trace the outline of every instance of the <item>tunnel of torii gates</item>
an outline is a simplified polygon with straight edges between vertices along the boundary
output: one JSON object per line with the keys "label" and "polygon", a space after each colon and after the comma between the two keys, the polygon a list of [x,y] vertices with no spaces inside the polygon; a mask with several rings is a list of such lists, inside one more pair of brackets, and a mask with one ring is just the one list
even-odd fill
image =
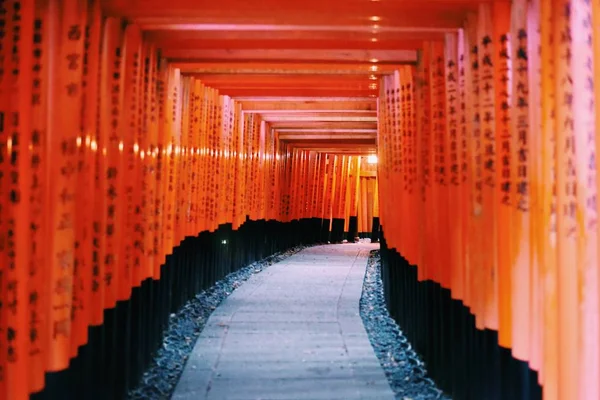
{"label": "tunnel of torii gates", "polygon": [[137,384],[160,344],[170,313],[229,273],[273,253],[301,244],[337,242],[360,235],[380,240],[385,297],[390,311],[424,359],[432,378],[455,399],[600,399],[598,261],[598,148],[600,48],[600,2],[583,0],[480,1],[456,0],[245,1],[123,0],[1,0],[0,5],[0,306],[0,399],[118,399]]}

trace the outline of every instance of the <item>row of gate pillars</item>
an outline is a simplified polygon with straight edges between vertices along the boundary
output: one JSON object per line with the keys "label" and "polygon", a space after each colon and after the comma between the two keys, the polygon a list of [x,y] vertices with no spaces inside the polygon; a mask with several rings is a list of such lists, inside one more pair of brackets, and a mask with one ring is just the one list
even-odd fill
{"label": "row of gate pillars", "polygon": [[452,400],[542,400],[542,389],[538,382],[537,372],[529,368],[528,364],[512,357],[511,350],[498,346],[498,332],[489,329],[481,330],[475,328],[475,318],[461,301],[452,299],[449,290],[432,281],[417,281],[417,267],[408,263],[406,259],[394,249],[388,249],[383,231],[381,241],[381,272],[387,306],[390,313],[414,348],[422,357],[430,376],[443,391],[452,396]]}
{"label": "row of gate pillars", "polygon": [[374,217],[372,220],[372,227],[371,232],[358,232],[358,217],[350,215],[348,223],[348,231],[344,231],[345,225],[345,220],[341,219],[323,220],[321,227],[321,235],[320,239],[321,243],[341,243],[345,240],[351,243],[356,241],[359,239],[369,239],[374,243],[379,242],[380,238],[380,226],[378,217]]}

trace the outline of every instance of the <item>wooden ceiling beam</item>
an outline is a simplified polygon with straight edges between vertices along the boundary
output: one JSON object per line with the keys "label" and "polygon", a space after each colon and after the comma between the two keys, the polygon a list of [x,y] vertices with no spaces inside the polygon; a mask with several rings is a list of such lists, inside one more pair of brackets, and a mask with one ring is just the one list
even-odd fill
{"label": "wooden ceiling beam", "polygon": [[296,91],[314,91],[317,93],[321,92],[334,91],[342,93],[347,92],[358,92],[362,91],[369,92],[377,92],[378,85],[366,84],[341,84],[337,85],[333,84],[327,85],[307,85],[293,84],[286,85],[284,84],[258,85],[207,85],[210,87],[218,90],[222,94],[226,94],[232,90],[250,90],[258,92],[273,90],[285,90],[289,93],[293,93]]}
{"label": "wooden ceiling beam", "polygon": [[332,115],[310,116],[304,116],[300,115],[294,116],[277,115],[273,115],[268,117],[263,116],[263,120],[267,122],[314,122],[354,122],[377,123],[377,116],[338,116]]}
{"label": "wooden ceiling beam", "polygon": [[360,149],[356,150],[348,149],[340,149],[333,147],[324,148],[320,149],[305,149],[300,147],[296,147],[297,149],[302,150],[313,151],[319,153],[323,153],[335,155],[337,154],[347,156],[368,156],[372,154],[377,154],[377,149],[374,148],[370,149]]}
{"label": "wooden ceiling beam", "polygon": [[290,141],[285,141],[284,139],[283,143],[293,146],[297,147],[301,147],[309,149],[336,148],[340,148],[339,146],[345,146],[340,149],[345,149],[351,151],[361,150],[375,148],[376,146],[373,141],[360,141],[356,140],[336,141],[335,140],[329,141],[316,141],[312,142]]}
{"label": "wooden ceiling beam", "polygon": [[174,49],[166,48],[161,51],[166,58],[180,60],[193,59],[217,62],[230,61],[246,61],[253,62],[270,61],[319,62],[323,62],[386,63],[400,64],[417,62],[417,52],[413,50],[368,50],[320,49],[186,49]]}
{"label": "wooden ceiling beam", "polygon": [[269,20],[262,19],[257,21],[257,17],[247,16],[232,16],[231,19],[203,17],[190,17],[184,18],[172,16],[165,16],[130,18],[131,22],[139,26],[144,31],[191,31],[236,30],[240,31],[255,30],[262,30],[278,32],[284,30],[307,30],[311,28],[316,31],[330,30],[335,31],[352,31],[376,33],[381,32],[449,32],[455,31],[463,26],[466,13],[436,13],[428,15],[422,11],[404,14],[403,18],[390,21],[391,25],[383,26],[376,24],[361,24],[361,19],[353,18],[341,20],[332,20],[328,17],[315,18],[313,14],[308,16],[296,15],[291,18],[281,18],[277,16],[271,17],[280,19],[278,24],[271,24]]}
{"label": "wooden ceiling beam", "polygon": [[[324,82],[328,83],[337,82],[345,82],[376,83],[376,75],[363,73],[361,74],[349,74],[345,75],[331,74],[312,75],[300,74],[288,74],[284,75],[280,74],[188,74],[191,76],[202,81],[206,84],[225,84],[244,83],[249,84],[282,83],[290,82],[306,84],[320,84]],[[371,76],[375,79],[370,78]]]}
{"label": "wooden ceiling beam", "polygon": [[356,150],[340,149],[337,152],[335,148],[322,149],[324,150],[318,149],[305,149],[298,147],[291,147],[302,151],[306,151],[312,153],[316,153],[330,155],[340,155],[362,157],[366,157],[370,155],[376,154],[376,149],[360,149]]}
{"label": "wooden ceiling beam", "polygon": [[[284,44],[289,44],[288,48],[300,47],[305,48],[306,44],[310,43],[318,48],[337,48],[329,45],[339,46],[342,42],[345,48],[350,48],[355,43],[374,43],[370,40],[374,37],[378,40],[374,42],[386,42],[390,44],[394,42],[433,40],[443,40],[445,31],[429,29],[409,30],[371,29],[351,30],[333,29],[326,27],[321,30],[317,30],[312,27],[297,26],[294,30],[280,29],[275,31],[271,30],[259,29],[249,26],[247,30],[225,30],[216,28],[212,30],[149,30],[144,33],[145,38],[160,46],[182,46],[192,45],[198,48],[213,47],[212,43],[220,44],[227,43],[244,48],[249,44],[260,44],[264,48],[270,48]],[[216,48],[227,48],[230,46],[220,46]]]}
{"label": "wooden ceiling beam", "polygon": [[242,82],[244,81],[223,82],[219,83],[208,80],[202,81],[205,85],[216,89],[237,88],[263,88],[267,89],[272,88],[290,88],[321,89],[323,90],[332,88],[341,90],[346,89],[377,89],[379,83],[377,82],[366,80],[360,81],[344,81],[332,82],[325,80],[321,81],[305,82],[306,83],[281,80],[273,82],[266,81],[264,82]]}
{"label": "wooden ceiling beam", "polygon": [[267,98],[257,99],[238,99],[238,102],[242,104],[242,108],[245,112],[268,113],[292,113],[317,112],[330,113],[342,112],[349,113],[354,112],[358,113],[369,112],[377,112],[377,103],[376,99],[361,99],[357,100],[347,99],[291,99],[282,98],[275,100]]}
{"label": "wooden ceiling beam", "polygon": [[307,0],[300,2],[292,0],[263,0],[259,1],[239,0],[224,0],[217,2],[210,2],[206,0],[171,0],[167,2],[163,0],[102,0],[102,8],[107,14],[121,16],[125,15],[136,18],[147,16],[190,17],[199,17],[205,15],[209,17],[227,17],[233,14],[244,14],[250,17],[264,15],[264,19],[278,14],[286,15],[292,12],[301,13],[314,10],[330,14],[339,18],[343,16],[355,16],[366,19],[371,15],[383,16],[383,20],[394,18],[396,12],[406,10],[413,11],[444,12],[459,10],[475,10],[479,3],[488,2],[493,0],[430,0],[408,1],[379,1],[367,2],[363,0],[326,1],[312,0]]}
{"label": "wooden ceiling beam", "polygon": [[375,148],[353,149],[342,149],[335,147],[313,148],[306,148],[299,146],[290,146],[291,149],[297,149],[303,151],[308,151],[315,152],[323,154],[336,155],[361,156],[366,156],[378,153]]}
{"label": "wooden ceiling beam", "polygon": [[176,60],[171,60],[173,67],[179,68],[183,74],[292,74],[296,75],[301,74],[323,74],[327,75],[338,74],[366,74],[379,75],[392,73],[401,66],[407,64],[394,64],[363,62],[303,62],[293,61],[283,62],[279,61],[261,62],[243,62],[237,61],[223,62],[188,60]]}
{"label": "wooden ceiling beam", "polygon": [[345,122],[326,122],[304,121],[282,121],[280,122],[270,122],[270,126],[275,129],[295,129],[293,130],[312,128],[321,130],[344,129],[377,129],[377,123],[369,122],[343,121]]}
{"label": "wooden ceiling beam", "polygon": [[321,149],[326,148],[332,148],[334,147],[338,149],[346,149],[350,150],[369,149],[375,148],[375,143],[337,143],[333,145],[327,146],[326,143],[310,143],[288,142],[288,144],[297,147],[301,147],[306,149],[321,148]]}
{"label": "wooden ceiling beam", "polygon": [[242,110],[246,113],[257,114],[266,114],[289,115],[320,115],[325,114],[346,115],[350,116],[354,115],[359,116],[376,116],[378,112],[374,111],[348,110],[344,110],[334,109],[332,106],[332,109],[323,109],[303,110],[298,110],[294,109],[290,110],[276,110],[258,109]]}
{"label": "wooden ceiling beam", "polygon": [[435,38],[395,39],[387,39],[371,33],[363,34],[361,38],[353,40],[335,39],[321,39],[320,35],[312,38],[296,39],[278,39],[272,37],[268,39],[250,39],[246,38],[232,39],[224,39],[217,37],[213,39],[177,39],[168,34],[161,39],[150,39],[156,47],[162,49],[163,53],[168,56],[170,51],[203,50],[230,49],[234,50],[245,49],[268,49],[285,50],[289,49],[300,50],[332,50],[339,49],[341,40],[345,49],[356,50],[368,49],[373,50],[417,50],[423,48],[424,41],[442,41],[443,34],[435,32]]}
{"label": "wooden ceiling beam", "polygon": [[365,97],[340,97],[318,96],[288,96],[284,97],[272,96],[245,96],[243,97],[239,97],[238,101],[249,102],[308,102],[306,103],[315,102],[362,102],[367,101],[376,103],[378,100]]}
{"label": "wooden ceiling beam", "polygon": [[320,133],[324,133],[329,134],[334,133],[338,134],[345,133],[365,133],[376,134],[377,129],[352,128],[338,129],[325,129],[327,130],[316,128],[298,128],[292,129],[278,128],[277,132],[281,133],[292,134],[299,134]]}
{"label": "wooden ceiling beam", "polygon": [[376,98],[379,94],[378,90],[363,90],[351,89],[347,90],[331,89],[304,88],[300,89],[276,88],[263,89],[259,88],[243,89],[236,89],[220,90],[220,94],[229,96],[233,98],[262,95],[275,96],[331,96],[342,97],[346,96],[350,97],[365,96],[369,96]]}
{"label": "wooden ceiling beam", "polygon": [[345,141],[352,141],[356,140],[367,141],[371,143],[375,144],[376,134],[332,134],[328,133],[318,134],[295,134],[279,133],[277,137],[281,140],[292,141],[329,141],[333,140],[338,141],[342,140]]}
{"label": "wooden ceiling beam", "polygon": [[338,112],[328,112],[324,113],[320,112],[312,112],[302,111],[304,112],[299,112],[285,113],[287,112],[274,113],[268,112],[260,114],[262,119],[266,121],[272,121],[283,118],[290,121],[305,120],[323,120],[327,117],[330,117],[326,120],[331,120],[336,117],[340,120],[355,120],[355,118],[377,118],[377,114],[374,112]]}

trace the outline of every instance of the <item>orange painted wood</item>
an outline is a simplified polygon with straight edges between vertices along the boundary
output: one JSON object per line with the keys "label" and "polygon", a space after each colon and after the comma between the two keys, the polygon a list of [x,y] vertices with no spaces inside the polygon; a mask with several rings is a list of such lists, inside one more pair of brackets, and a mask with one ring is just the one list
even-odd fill
{"label": "orange painted wood", "polygon": [[[557,308],[559,324],[558,329],[558,399],[566,398],[578,392],[577,386],[579,373],[579,353],[572,348],[573,344],[578,342],[578,289],[579,281],[577,272],[579,265],[578,253],[581,219],[577,204],[577,172],[575,164],[576,157],[574,125],[570,123],[574,117],[574,105],[560,100],[573,94],[573,73],[569,59],[562,61],[563,54],[572,50],[574,46],[569,42],[560,42],[553,46],[555,63],[554,80],[556,99],[555,107],[556,163],[557,167],[556,188],[557,210],[565,210],[557,213],[557,286],[558,304]],[[552,23],[554,37],[559,37],[564,31],[570,31],[572,22],[569,16],[552,11]],[[556,0],[552,2],[553,10],[564,8],[571,2]]]}
{"label": "orange painted wood", "polygon": [[316,121],[312,120],[300,121],[288,120],[290,121],[275,121],[270,123],[272,127],[278,130],[285,129],[305,129],[307,128],[323,130],[346,129],[376,129],[376,122],[352,121],[343,120],[339,121]]}
{"label": "orange painted wood", "polygon": [[373,61],[378,62],[399,64],[416,61],[416,50],[361,50],[329,49],[325,50],[313,49],[231,49],[162,49],[166,57],[179,60],[192,59],[200,59],[208,61],[246,61],[251,62],[272,60],[276,61],[291,60],[296,62],[300,61],[311,62],[358,62],[367,63]]}
{"label": "orange painted wood", "polygon": [[[146,32],[147,39],[158,47],[185,47],[201,49],[206,48],[264,48],[268,49],[279,48],[312,48],[321,49],[338,48],[343,43],[344,48],[351,48],[361,49],[366,48],[377,49],[380,44],[383,48],[400,49],[407,49],[406,45],[417,41],[430,40],[443,40],[444,30],[428,29],[376,29],[376,36],[373,29],[333,29],[326,25],[322,29],[306,26],[296,26],[294,30],[284,26],[273,26],[271,30],[260,26],[250,26],[240,29],[227,29],[217,26],[200,30],[150,30]],[[371,40],[375,37],[376,41]]]}
{"label": "orange painted wood", "polygon": [[[8,238],[10,198],[4,194],[9,192],[10,183],[8,178],[10,166],[8,162],[10,132],[3,125],[0,131],[0,190],[3,195],[0,198],[0,246],[0,273],[2,277],[0,284],[0,300],[4,303],[7,299],[5,288],[7,284],[3,277],[8,271],[9,250],[6,242]],[[6,397],[8,389],[8,383],[6,379],[8,342],[7,331],[8,314],[3,308],[0,313],[0,394]],[[7,114],[9,106],[10,74],[10,57],[5,57],[0,62],[0,111]],[[0,41],[3,49],[10,47],[12,39],[7,33],[12,25],[7,10],[8,4],[2,3],[3,8],[6,12],[0,15],[0,30],[2,34]],[[33,206],[34,218],[38,212]],[[36,239],[34,235],[34,244]],[[50,289],[46,288],[45,292]]]}
{"label": "orange painted wood", "polygon": [[[271,10],[279,8],[273,5],[270,12],[262,12],[257,15],[258,9],[254,9],[243,14],[239,14],[240,9],[236,10],[237,14],[226,17],[223,13],[218,11],[212,15],[205,9],[187,10],[176,10],[171,7],[167,10],[162,10],[161,14],[147,15],[131,18],[145,30],[193,30],[212,29],[216,26],[221,29],[243,29],[245,25],[266,27],[267,31],[281,29],[281,25],[272,24],[271,18],[277,18],[280,23],[285,25],[283,29],[292,29],[298,26],[317,27],[322,30],[324,26],[332,26],[347,30],[372,30],[368,16],[353,16],[340,13],[336,16],[320,13],[316,10],[295,10],[282,15],[279,9],[274,16]],[[389,27],[387,29],[393,30],[399,25],[406,30],[432,29],[444,31],[459,28],[465,11],[441,11],[433,10],[427,13],[422,13],[422,4],[418,9],[404,10],[388,20]],[[142,6],[147,10],[151,6]],[[381,31],[386,29],[385,25],[382,26]],[[130,15],[134,12],[125,11]],[[184,12],[185,18],[180,17]]]}
{"label": "orange painted wood", "polygon": [[[355,75],[360,73],[381,75],[392,72],[403,64],[374,63],[369,61],[365,62],[341,62],[337,61],[321,62],[299,61],[255,61],[257,62],[237,61],[220,62],[197,60],[172,60],[172,66],[179,68],[185,73],[209,74],[248,74],[255,73],[266,74],[281,73],[304,74],[346,74]],[[293,97],[312,96],[298,93],[288,94]],[[267,94],[259,94],[259,96],[270,96]],[[359,97],[354,95],[343,97]]]}
{"label": "orange painted wood", "polygon": [[123,60],[121,70],[124,81],[123,109],[129,112],[121,119],[120,130],[120,135],[122,137],[123,169],[121,173],[126,174],[132,179],[122,180],[123,205],[121,221],[123,236],[137,238],[133,242],[121,241],[119,252],[119,262],[121,266],[119,270],[117,300],[124,300],[129,298],[131,287],[141,280],[141,263],[139,251],[134,245],[139,240],[139,233],[135,227],[137,222],[136,209],[140,207],[138,203],[141,198],[140,173],[138,161],[140,144],[138,131],[139,111],[139,98],[141,86],[140,78],[141,70],[141,34],[137,27],[131,25],[126,28],[121,46]]}
{"label": "orange painted wood", "polygon": [[[245,14],[251,16],[260,16],[265,19],[270,18],[274,15],[283,16],[291,12],[318,13],[326,14],[327,16],[336,15],[340,18],[351,15],[356,15],[366,19],[371,15],[380,15],[385,14],[385,20],[392,20],[403,17],[394,15],[398,10],[415,12],[427,9],[432,11],[475,10],[478,3],[487,2],[476,0],[425,0],[418,3],[406,2],[385,2],[367,3],[357,0],[344,2],[336,1],[325,3],[314,0],[307,1],[300,4],[293,2],[279,2],[272,0],[261,2],[245,2],[241,0],[228,0],[221,3],[200,3],[189,0],[176,0],[166,3],[156,0],[145,1],[139,0],[132,1],[122,0],[108,0],[104,2],[104,10],[109,14],[128,15],[133,17],[150,16],[180,17],[184,16],[195,17],[206,15],[208,17],[217,15],[223,19],[234,15]],[[381,14],[368,14],[377,12]]]}
{"label": "orange painted wood", "polygon": [[262,100],[258,99],[251,100],[237,99],[242,106],[243,110],[247,112],[256,111],[272,112],[279,111],[287,113],[300,112],[344,112],[348,113],[353,112],[377,112],[377,104],[375,100],[352,100],[338,99],[329,101],[325,99],[323,100],[313,99],[305,100],[296,100],[284,98],[274,101],[267,98]]}
{"label": "orange painted wood", "polygon": [[[222,2],[114,0],[6,0],[1,48],[8,49],[18,40],[9,33],[21,24],[17,58],[4,57],[0,82],[0,109],[7,117],[0,136],[0,207],[0,299],[5,306],[0,312],[0,398],[20,399],[43,387],[45,372],[63,370],[87,339],[87,327],[102,324],[103,313],[149,276],[158,279],[164,259],[183,238],[231,221],[238,228],[247,218],[285,221],[312,216],[348,219],[355,207],[361,231],[371,231],[371,217],[380,215],[388,243],[418,268],[417,278],[435,280],[472,310],[478,328],[499,329],[499,343],[539,372],[545,399],[598,397],[597,311],[599,307],[597,245],[598,182],[595,132],[598,100],[591,83],[599,63],[597,23],[589,24],[584,19],[598,20],[598,4],[575,0],[493,2],[469,0],[295,2],[226,0]],[[367,164],[364,155],[378,154],[378,166]]]}
{"label": "orange painted wood", "polygon": [[[50,156],[61,155],[60,161],[53,162],[50,167],[50,175],[53,183],[49,189],[51,213],[50,218],[51,255],[53,268],[48,277],[52,285],[49,325],[49,332],[51,345],[47,354],[46,366],[48,371],[57,371],[68,367],[71,350],[71,336],[75,334],[71,318],[73,303],[73,285],[77,280],[79,271],[74,271],[74,247],[76,236],[76,198],[78,158],[77,150],[78,136],[81,142],[80,132],[82,99],[80,92],[83,67],[82,58],[84,47],[84,30],[87,1],[72,0],[64,3],[55,10],[60,26],[55,33],[53,44],[59,46],[61,58],[54,64],[56,79],[49,89],[51,94],[56,90],[57,108],[50,107],[51,122],[49,129]],[[62,118],[59,110],[71,110],[74,116],[68,119]]]}
{"label": "orange painted wood", "polygon": [[97,147],[93,146],[97,139],[98,106],[99,84],[101,28],[101,16],[99,2],[88,2],[88,9],[86,14],[82,14],[82,25],[86,30],[84,49],[87,62],[83,63],[82,78],[83,101],[81,111],[82,130],[76,140],[78,159],[77,197],[76,232],[72,305],[72,332],[70,348],[70,357],[74,357],[77,353],[80,346],[88,342],[88,327],[91,321],[92,297],[93,290],[92,281],[94,262],[94,253],[97,249],[93,241],[95,217],[89,211],[94,209],[95,186]]}
{"label": "orange painted wood", "polygon": [[[304,39],[280,39],[281,36],[290,36],[283,32],[275,34],[268,32],[261,35],[262,32],[245,32],[237,38],[221,39],[222,34],[210,34],[213,32],[180,31],[164,33],[166,31],[150,31],[156,39],[150,39],[159,48],[165,51],[165,56],[171,56],[181,58],[188,58],[198,53],[187,54],[182,57],[177,56],[186,50],[203,51],[209,50],[213,51],[225,49],[232,50],[264,49],[275,50],[339,50],[341,42],[346,50],[362,50],[367,48],[371,51],[381,51],[402,49],[409,51],[414,51],[420,49],[424,40],[435,40],[440,38],[440,32],[424,32],[420,35],[410,34],[408,38],[404,38],[405,32],[387,34],[388,39],[383,39],[380,34],[374,42],[372,33],[364,32],[360,37],[350,41],[343,34],[326,32],[316,35],[309,31]],[[183,39],[175,38],[173,33],[180,33],[184,33]],[[338,36],[334,39],[321,39],[322,36]],[[184,37],[197,33],[193,38],[189,39]],[[249,37],[263,36],[259,39],[251,39]],[[233,36],[227,33],[228,37]]]}
{"label": "orange painted wood", "polygon": [[31,122],[27,117],[32,111],[31,97],[32,93],[33,39],[33,23],[35,16],[35,1],[10,1],[5,6],[8,10],[7,23],[8,48],[14,49],[11,57],[7,56],[10,76],[3,80],[2,95],[6,98],[3,129],[7,131],[5,161],[7,168],[3,168],[8,184],[3,194],[5,203],[9,205],[6,211],[5,239],[6,263],[2,271],[2,291],[4,320],[3,333],[6,339],[5,351],[2,357],[5,361],[5,391],[2,396],[18,399],[26,399],[30,386],[28,368],[30,343],[29,338],[29,321],[32,310],[28,302],[29,294],[27,283],[28,273],[31,267],[31,227],[30,202],[32,175],[31,159],[28,155],[27,148],[32,139]]}

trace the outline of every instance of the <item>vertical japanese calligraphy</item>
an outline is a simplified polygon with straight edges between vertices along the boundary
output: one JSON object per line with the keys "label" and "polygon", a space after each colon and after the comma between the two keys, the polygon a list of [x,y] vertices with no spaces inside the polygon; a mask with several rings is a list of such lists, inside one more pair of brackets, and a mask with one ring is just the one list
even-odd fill
{"label": "vertical japanese calligraphy", "polygon": [[577,336],[577,349],[570,350],[578,355],[579,381],[575,386],[579,389],[578,397],[580,400],[600,397],[600,383],[596,378],[600,373],[600,357],[591,350],[597,346],[597,339],[600,335],[599,322],[598,269],[597,228],[598,211],[596,207],[597,188],[596,183],[597,178],[596,149],[596,112],[594,86],[594,65],[592,33],[593,29],[591,3],[584,0],[573,0],[571,4],[570,23],[571,48],[573,60],[579,60],[572,63],[572,81],[573,99],[572,104],[574,161],[576,172],[577,232],[577,269],[573,270],[571,263],[571,275],[576,275],[576,308],[579,314]]}
{"label": "vertical japanese calligraphy", "polygon": [[31,254],[29,271],[28,302],[30,315],[28,319],[29,359],[30,366],[29,373],[29,386],[32,391],[41,390],[44,385],[45,362],[44,355],[46,347],[43,341],[46,337],[47,317],[44,307],[44,303],[47,298],[46,293],[43,267],[48,261],[47,247],[48,215],[47,203],[45,197],[48,190],[48,182],[45,172],[48,167],[46,149],[48,144],[47,127],[48,117],[47,113],[49,70],[48,65],[50,56],[43,50],[49,44],[48,7],[47,2],[36,2],[36,9],[33,34],[33,56],[31,106],[31,175],[30,210],[31,222],[30,226]]}
{"label": "vertical japanese calligraphy", "polygon": [[[54,371],[65,368],[69,364],[73,289],[74,247],[75,241],[75,202],[77,179],[77,167],[78,161],[77,146],[81,125],[81,86],[83,67],[83,58],[85,34],[84,18],[87,2],[73,0],[65,3],[61,11],[61,28],[55,42],[60,48],[56,62],[58,69],[58,77],[49,90],[58,92],[56,109],[50,109],[52,121],[49,137],[52,154],[60,154],[60,161],[52,162],[50,176],[54,177],[54,184],[50,186],[51,221],[53,269],[52,274],[52,300],[49,327],[53,345],[48,353],[47,366]],[[61,110],[70,110],[73,114],[72,118],[61,118]]]}
{"label": "vertical japanese calligraphy", "polygon": [[571,1],[555,0],[553,4],[553,14],[555,73],[554,81],[556,93],[555,113],[556,117],[555,124],[557,152],[556,159],[557,181],[557,255],[558,269],[557,278],[559,331],[558,364],[559,368],[558,385],[559,398],[565,398],[577,392],[578,362],[579,353],[571,348],[573,343],[578,343],[578,310],[577,302],[578,274],[573,272],[573,264],[578,265],[577,253],[578,241],[578,214],[577,192],[583,188],[578,188],[573,111],[573,86],[571,18]]}

